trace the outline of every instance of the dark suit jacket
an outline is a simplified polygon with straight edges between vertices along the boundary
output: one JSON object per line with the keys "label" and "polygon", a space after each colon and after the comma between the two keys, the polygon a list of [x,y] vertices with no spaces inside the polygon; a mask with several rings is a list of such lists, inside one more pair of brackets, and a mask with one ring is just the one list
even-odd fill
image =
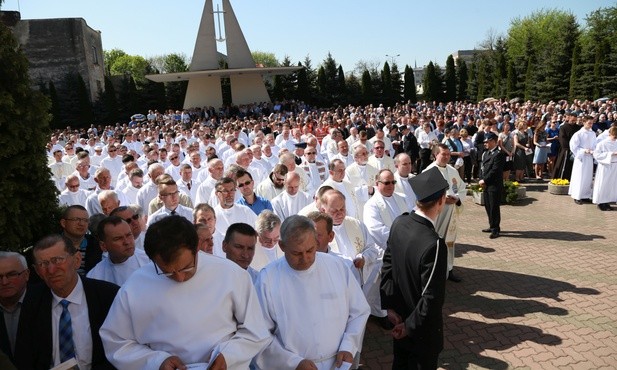
{"label": "dark suit jacket", "polygon": [[[408,337],[401,340],[409,351],[419,354],[432,354],[439,353],[443,348],[443,327],[442,308],[444,300],[447,269],[447,248],[444,241],[439,237],[430,221],[414,213],[397,217],[392,225],[386,251],[383,258],[381,289],[382,308],[395,310],[405,321]],[[429,283],[429,277],[436,262],[435,270]],[[422,296],[422,290],[428,285],[426,292]],[[440,250],[436,258],[437,249]]]}
{"label": "dark suit jacket", "polygon": [[485,181],[487,191],[500,191],[503,187],[503,171],[506,160],[506,154],[497,148],[492,151],[493,152],[487,150],[483,156],[482,163],[482,173],[480,178]]}
{"label": "dark suit jacket", "polygon": [[[0,313],[0,349],[7,357],[10,361],[14,362],[14,356],[11,350],[10,343],[7,330],[5,321]],[[15,345],[15,349],[17,352],[17,345],[21,342],[20,338],[23,332],[23,328],[25,320],[23,313],[23,305],[29,305],[32,298],[32,294],[29,284],[22,304],[22,310],[19,317],[16,339]],[[0,366],[0,369],[4,369],[4,367]]]}
{"label": "dark suit jacket", "polygon": [[[32,287],[32,301],[22,307],[21,315],[25,321],[23,336],[19,337],[16,347],[15,362],[18,368],[26,370],[35,369],[48,370],[52,365],[52,325],[51,321],[52,305],[52,295],[50,289],[45,284],[41,284],[36,287]],[[106,359],[99,334],[99,330],[105,319],[119,287],[112,283],[81,277],[83,285],[88,308],[88,312],[92,336],[93,347],[92,358],[92,369],[115,369]]]}

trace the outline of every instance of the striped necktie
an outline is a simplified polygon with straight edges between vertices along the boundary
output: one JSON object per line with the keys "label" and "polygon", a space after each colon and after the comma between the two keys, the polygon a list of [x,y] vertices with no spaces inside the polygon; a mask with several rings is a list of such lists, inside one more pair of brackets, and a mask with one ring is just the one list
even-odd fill
{"label": "striped necktie", "polygon": [[71,318],[68,308],[70,302],[64,299],[60,303],[62,306],[62,311],[59,322],[59,347],[60,359],[62,363],[70,359],[75,357],[75,352],[72,329]]}

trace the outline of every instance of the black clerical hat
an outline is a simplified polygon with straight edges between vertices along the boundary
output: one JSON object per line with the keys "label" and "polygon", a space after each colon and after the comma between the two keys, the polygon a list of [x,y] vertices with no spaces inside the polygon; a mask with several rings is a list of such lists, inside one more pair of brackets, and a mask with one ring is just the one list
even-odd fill
{"label": "black clerical hat", "polygon": [[442,194],[443,190],[448,188],[449,184],[444,178],[440,171],[437,167],[432,167],[432,168],[421,173],[411,179],[410,182],[412,188],[419,202],[427,202],[438,198]]}
{"label": "black clerical hat", "polygon": [[307,143],[305,142],[298,142],[300,143],[296,143],[293,145],[297,148],[306,149],[307,145]]}

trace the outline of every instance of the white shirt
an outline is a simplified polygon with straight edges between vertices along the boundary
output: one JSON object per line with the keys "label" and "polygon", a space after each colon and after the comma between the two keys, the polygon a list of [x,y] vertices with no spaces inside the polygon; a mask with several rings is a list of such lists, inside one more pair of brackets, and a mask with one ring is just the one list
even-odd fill
{"label": "white shirt", "polygon": [[[251,360],[271,339],[262,317],[262,312],[249,274],[231,261],[201,252],[197,253],[197,269],[193,277],[183,282],[177,282],[165,276],[157,275],[152,265],[147,265],[136,271],[119,291],[101,328],[100,335],[109,361],[119,369],[128,370],[157,369],[164,360],[172,355],[178,356],[185,364],[208,362],[212,356],[222,353],[229,369],[247,369]],[[220,285],[211,282],[226,282]]]}
{"label": "white shirt", "polygon": [[359,285],[346,264],[341,258],[322,253],[316,253],[314,264],[305,271],[298,271],[291,268],[284,257],[270,264],[260,272],[256,287],[267,325],[274,336],[272,343],[256,357],[257,366],[262,369],[294,369],[301,360],[306,359],[312,360],[319,370],[332,370],[336,354],[340,351],[347,351],[354,355],[361,349],[363,334],[370,310]]}
{"label": "white shirt", "polygon": [[364,209],[363,219],[370,234],[376,242],[381,248],[385,249],[391,226],[395,218],[408,211],[404,199],[395,193],[388,197],[382,196],[377,190],[370,200],[365,204]]}
{"label": "white shirt", "polygon": [[284,256],[284,254],[277,243],[274,247],[270,248],[261,245],[258,238],[255,248],[255,253],[252,261],[250,265],[253,268],[258,271],[262,269],[271,262],[276,260],[279,258]]}
{"label": "white shirt", "polygon": [[271,200],[271,201],[274,212],[281,220],[285,220],[289,216],[299,213],[301,209],[308,205],[312,202],[311,197],[307,193],[302,191],[298,191],[294,196],[290,195],[286,190]]}
{"label": "white shirt", "polygon": [[81,370],[91,370],[92,354],[93,347],[87,303],[82,281],[79,277],[76,285],[73,291],[65,298],[58,297],[52,290],[52,315],[51,319],[52,325],[52,351],[53,365],[56,366],[60,364],[59,339],[59,321],[63,309],[60,303],[63,299],[69,300],[68,310],[70,314],[76,358]]}
{"label": "white shirt", "polygon": [[75,192],[71,192],[68,188],[61,192],[58,199],[59,205],[67,205],[65,206],[77,205],[86,206],[86,202],[89,192],[83,189],[79,189]]}
{"label": "white shirt", "polygon": [[[153,223],[161,219],[172,215],[172,211],[163,206],[163,207],[159,209],[148,217],[147,226],[148,227]],[[176,215],[182,216],[190,222],[193,220],[192,209],[184,206],[180,204],[178,204],[177,208],[174,210]]]}
{"label": "white shirt", "polygon": [[215,206],[214,208],[216,216],[216,230],[224,235],[230,225],[236,223],[246,223],[254,228],[257,216],[249,207],[239,204],[234,204],[230,209],[223,209],[220,204]]}
{"label": "white shirt", "polygon": [[122,286],[134,271],[145,265],[149,264],[150,260],[146,254],[142,249],[135,248],[134,254],[125,261],[121,263],[113,263],[110,258],[104,258],[98,263],[87,273],[87,277],[89,278],[107,281],[115,284],[119,286]]}

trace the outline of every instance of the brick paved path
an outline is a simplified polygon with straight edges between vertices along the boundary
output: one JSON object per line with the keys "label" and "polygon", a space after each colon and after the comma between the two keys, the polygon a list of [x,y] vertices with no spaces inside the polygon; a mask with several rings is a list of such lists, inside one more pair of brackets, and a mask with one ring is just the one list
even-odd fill
{"label": "brick paved path", "polygon": [[[527,198],[512,206],[502,206],[502,237],[492,240],[479,230],[489,226],[483,207],[473,204],[470,196],[466,198],[464,214],[460,223],[455,268],[463,283],[448,282],[444,314],[445,345],[439,361],[441,368],[450,369],[482,368],[495,369],[617,369],[617,206],[610,212],[601,212],[593,204],[575,205],[570,196],[556,196],[548,193],[546,184],[527,185]],[[363,369],[390,369],[392,359],[390,333],[380,328],[376,322],[369,320],[362,353]]]}

